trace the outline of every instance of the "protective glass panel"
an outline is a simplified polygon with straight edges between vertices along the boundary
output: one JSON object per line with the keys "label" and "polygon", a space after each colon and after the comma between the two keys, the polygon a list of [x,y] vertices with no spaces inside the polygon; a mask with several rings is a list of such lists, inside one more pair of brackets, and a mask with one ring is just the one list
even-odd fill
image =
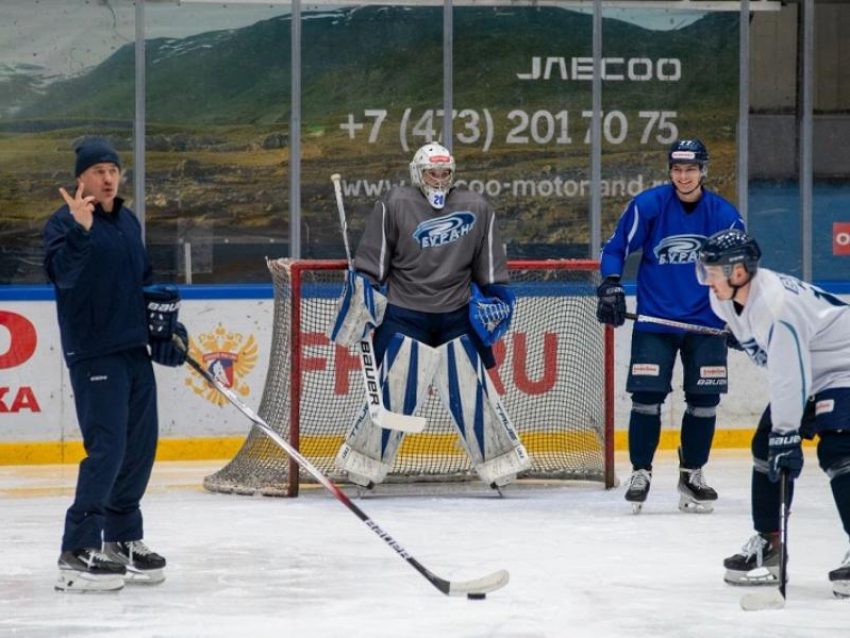
{"label": "protective glass panel", "polygon": [[62,186],[73,195],[76,190],[74,148],[86,134],[108,137],[118,151],[126,174],[118,193],[129,207],[133,206],[134,33],[135,29],[135,9],[132,0],[114,0],[107,5],[81,0],[48,3],[25,0],[3,0],[0,23],[0,211],[0,284],[34,284],[47,282],[42,266],[42,231],[49,216],[65,203],[57,189]]}
{"label": "protective glass panel", "polygon": [[756,237],[763,252],[762,265],[798,276],[802,276],[798,137],[797,106],[797,5],[788,5],[778,12],[754,13],[750,24],[751,50],[760,54],[750,56],[750,110],[748,220],[748,230]]}
{"label": "protective glass panel", "polygon": [[198,283],[268,282],[264,256],[288,253],[289,134],[291,71],[291,18],[288,4],[166,3],[146,3],[146,171],[147,235],[149,251],[159,279]]}
{"label": "protective glass panel", "polygon": [[587,258],[589,254],[590,164],[589,111],[591,107],[592,39],[592,17],[569,8],[530,6],[496,7],[456,7],[454,14],[454,146],[458,159],[460,184],[485,194],[494,205],[509,258]]}
{"label": "protective glass panel", "polygon": [[814,63],[814,84],[813,195],[813,280],[826,282],[850,280],[850,68],[847,64],[846,28],[850,21],[850,6],[818,4],[814,29],[815,54]]}
{"label": "protective glass panel", "polygon": [[[738,100],[738,33],[739,15],[735,10],[724,12],[686,11],[671,9],[624,9],[611,8],[603,10],[602,102],[602,236],[605,241],[612,233],[627,203],[641,191],[669,182],[667,171],[668,150],[676,139],[700,139],[709,150],[710,162],[705,186],[735,204],[736,200],[736,135]],[[632,279],[639,260],[639,254],[628,260],[625,276]]]}
{"label": "protective glass panel", "polygon": [[439,127],[435,117],[442,104],[442,11],[440,7],[366,5],[304,12],[302,28],[303,47],[302,58],[303,74],[301,256],[310,258],[345,257],[331,175],[340,173],[351,251],[355,251],[368,216],[378,199],[386,195],[392,186],[410,184],[409,165],[416,148],[438,137]]}

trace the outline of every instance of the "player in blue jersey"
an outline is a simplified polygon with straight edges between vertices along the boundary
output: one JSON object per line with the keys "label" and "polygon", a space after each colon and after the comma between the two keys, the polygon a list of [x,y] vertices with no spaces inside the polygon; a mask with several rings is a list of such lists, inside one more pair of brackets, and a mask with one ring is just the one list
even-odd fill
{"label": "player in blue jersey", "polygon": [[[713,314],[706,289],[697,280],[694,264],[703,241],[720,230],[745,227],[736,207],[704,186],[710,156],[705,145],[695,138],[675,141],[667,154],[670,183],[641,192],[625,208],[614,233],[603,249],[597,316],[600,322],[618,326],[624,324],[626,311],[625,293],[621,281],[626,258],[633,252],[642,251],[637,281],[637,314],[717,328],[725,324]],[[634,326],[627,390],[633,396],[629,427],[629,452],[633,471],[625,497],[638,514],[650,489],[653,457],[660,438],[662,405],[671,390],[671,379],[677,353],[683,362],[686,407],[681,426],[679,508],[685,512],[711,512],[718,493],[706,484],[701,468],[707,463],[715,428],[716,408],[727,387],[727,346],[722,337],[689,333],[658,324],[638,321]]]}

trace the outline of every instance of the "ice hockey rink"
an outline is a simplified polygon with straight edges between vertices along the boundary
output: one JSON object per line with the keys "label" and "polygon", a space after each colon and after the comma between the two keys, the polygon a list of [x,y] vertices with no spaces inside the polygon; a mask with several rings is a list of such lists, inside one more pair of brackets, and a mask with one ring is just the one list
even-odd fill
{"label": "ice hockey rink", "polygon": [[[846,636],[850,630],[850,600],[834,599],[826,574],[839,564],[849,546],[835,512],[827,480],[809,448],[803,475],[799,481],[790,523],[788,604],[782,611],[743,612],[738,603],[745,590],[723,584],[722,558],[739,550],[751,534],[749,511],[749,455],[745,450],[715,451],[706,476],[721,496],[713,515],[681,514],[677,509],[676,462],[671,452],[658,453],[650,498],[641,515],[632,515],[620,487],[609,492],[594,484],[532,484],[509,487],[502,499],[483,486],[385,486],[356,502],[426,567],[445,579],[467,580],[504,568],[511,572],[510,584],[481,601],[445,597],[324,489],[307,489],[299,499],[247,497],[207,493],[200,485],[203,476],[222,465],[218,462],[158,463],[144,504],[148,544],[168,558],[167,581],[159,587],[128,586],[121,592],[77,595],[53,591],[64,511],[72,499],[75,466],[0,466],[0,635],[34,638],[92,636],[152,637],[173,636],[242,636],[508,638],[590,636],[622,636],[632,638]],[[627,457],[617,453],[617,474],[623,482],[628,472]]]}

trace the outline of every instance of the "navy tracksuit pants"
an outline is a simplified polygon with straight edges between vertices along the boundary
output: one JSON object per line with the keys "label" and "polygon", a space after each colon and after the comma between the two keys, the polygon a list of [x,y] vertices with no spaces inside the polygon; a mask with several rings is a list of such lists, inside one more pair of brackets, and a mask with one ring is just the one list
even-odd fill
{"label": "navy tracksuit pants", "polygon": [[146,348],[137,348],[75,362],[69,369],[78,419],[87,456],[80,464],[75,500],[66,515],[62,551],[89,548],[100,549],[103,540],[109,542],[138,540],[144,538],[140,502],[148,484],[157,446],[158,428],[156,389],[152,365]]}

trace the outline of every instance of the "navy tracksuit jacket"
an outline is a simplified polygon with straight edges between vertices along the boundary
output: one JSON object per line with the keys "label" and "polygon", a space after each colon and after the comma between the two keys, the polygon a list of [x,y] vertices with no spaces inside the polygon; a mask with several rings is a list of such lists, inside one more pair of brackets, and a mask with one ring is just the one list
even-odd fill
{"label": "navy tracksuit jacket", "polygon": [[88,232],[74,220],[67,205],[63,205],[48,221],[44,231],[45,268],[50,281],[54,284],[63,352],[68,365],[78,419],[87,456],[81,463],[75,499],[67,514],[61,551],[101,547],[102,541],[129,541],[143,538],[142,518],[139,504],[147,486],[156,451],[158,428],[155,379],[147,350],[148,332],[143,286],[152,283],[152,268],[142,240],[140,224],[132,211],[117,197],[112,213],[105,213],[99,205],[95,208],[93,224]]}

